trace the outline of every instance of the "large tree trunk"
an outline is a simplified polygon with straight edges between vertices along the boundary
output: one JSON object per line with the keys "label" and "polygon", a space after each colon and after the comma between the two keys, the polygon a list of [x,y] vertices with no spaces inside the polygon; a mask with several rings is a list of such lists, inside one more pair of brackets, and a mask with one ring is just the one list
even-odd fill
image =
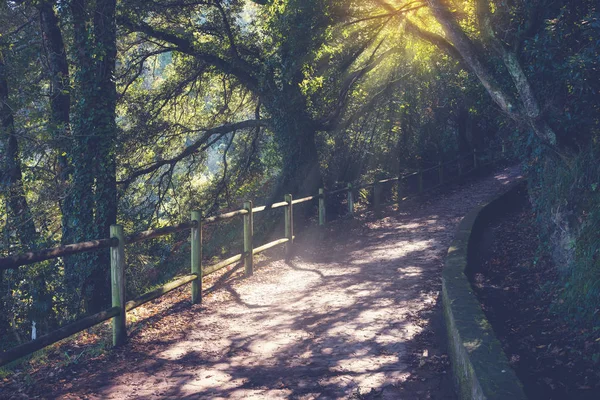
{"label": "large tree trunk", "polygon": [[[87,19],[85,5],[82,0],[74,0],[70,5],[73,20],[74,36],[74,55],[75,59],[74,78],[74,98],[78,100],[73,105],[73,113],[71,119],[71,129],[72,133],[70,146],[69,156],[72,167],[69,185],[63,208],[63,226],[62,239],[63,243],[75,243],[94,238],[94,198],[93,194],[94,184],[93,157],[95,153],[92,145],[95,132],[93,128],[93,115],[96,110],[94,103],[94,84],[93,63],[91,59],[92,45],[86,25]],[[81,313],[83,300],[90,295],[84,291],[84,283],[89,277],[94,268],[98,268],[96,253],[92,252],[65,257],[65,280],[66,292],[69,297],[67,304],[70,316],[76,316]]]}
{"label": "large tree trunk", "polygon": [[[115,109],[116,103],[116,89],[112,78],[115,66],[116,52],[116,26],[114,21],[116,4],[114,0],[97,1],[93,10],[87,9],[84,0],[74,0],[71,4],[75,37],[76,72],[75,77],[75,88],[78,101],[74,105],[72,124],[73,145],[71,154],[72,178],[66,202],[63,232],[63,242],[75,242],[96,238],[105,238],[109,236],[109,227],[116,222],[117,207],[115,145],[116,141]],[[72,299],[75,313],[79,311],[82,300],[87,312],[96,312],[109,305],[110,291],[109,283],[110,263],[107,251],[71,256],[65,262],[66,283],[76,296]],[[93,25],[93,34],[87,28]]]}
{"label": "large tree trunk", "polygon": [[[68,233],[64,228],[71,226],[68,222],[70,214],[64,200],[68,192],[71,175],[71,168],[68,155],[71,151],[70,107],[71,101],[69,68],[66,51],[58,17],[53,8],[54,1],[47,0],[39,3],[40,24],[46,57],[50,86],[49,98],[50,108],[50,115],[48,121],[48,128],[54,141],[57,160],[56,182],[59,195],[58,205],[61,211],[63,231],[63,242],[70,242]],[[74,259],[65,260],[72,270],[76,268]],[[37,319],[39,332],[44,332],[44,322]],[[45,303],[51,310],[52,302],[52,296],[47,296]],[[48,281],[42,277],[42,282]],[[48,325],[52,321],[46,321]]]}
{"label": "large tree trunk", "polygon": [[[96,46],[102,48],[104,54],[97,66],[97,82],[98,93],[96,99],[96,108],[102,111],[95,114],[96,136],[94,142],[94,146],[96,153],[95,164],[96,186],[94,202],[96,207],[94,224],[96,237],[105,238],[110,236],[110,225],[116,224],[117,216],[116,157],[116,142],[117,138],[116,115],[116,106],[117,96],[115,83],[113,79],[117,52],[116,43],[116,25],[115,18],[116,0],[97,0],[94,24]],[[105,251],[98,254],[98,264],[100,268],[95,269],[91,277],[91,296],[88,308],[90,312],[96,312],[110,305],[110,261],[109,252]]]}

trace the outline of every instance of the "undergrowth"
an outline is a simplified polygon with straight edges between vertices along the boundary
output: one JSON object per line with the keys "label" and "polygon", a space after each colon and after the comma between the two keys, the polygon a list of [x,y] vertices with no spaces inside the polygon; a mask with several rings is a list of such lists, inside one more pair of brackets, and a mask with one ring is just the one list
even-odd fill
{"label": "undergrowth", "polygon": [[576,156],[570,156],[567,160],[546,154],[533,154],[528,167],[529,183],[529,192],[536,212],[541,234],[542,251],[551,255],[560,274],[561,295],[555,307],[556,311],[565,318],[596,331],[600,330],[600,166],[597,157],[600,151],[597,145],[579,152]]}

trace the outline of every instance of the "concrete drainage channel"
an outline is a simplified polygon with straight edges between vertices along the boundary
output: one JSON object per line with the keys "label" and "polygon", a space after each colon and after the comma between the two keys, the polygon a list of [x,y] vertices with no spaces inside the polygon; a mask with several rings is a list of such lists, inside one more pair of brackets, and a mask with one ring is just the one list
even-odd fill
{"label": "concrete drainage channel", "polygon": [[449,354],[451,359],[453,376],[457,390],[460,399],[514,400],[526,399],[521,383],[512,369],[504,352],[473,291],[465,272],[469,267],[470,255],[477,238],[481,235],[482,229],[491,216],[504,210],[525,186],[525,181],[513,185],[507,192],[472,210],[461,222],[452,244],[449,249],[442,274],[442,290],[444,315],[447,329]]}

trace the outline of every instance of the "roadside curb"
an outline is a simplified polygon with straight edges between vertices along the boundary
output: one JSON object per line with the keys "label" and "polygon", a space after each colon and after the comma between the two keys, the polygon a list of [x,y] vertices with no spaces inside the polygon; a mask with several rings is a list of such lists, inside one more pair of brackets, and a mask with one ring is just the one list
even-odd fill
{"label": "roadside curb", "polygon": [[521,383],[512,369],[504,352],[474,293],[465,271],[469,268],[470,256],[475,238],[479,236],[483,227],[490,217],[508,207],[512,199],[525,185],[525,181],[517,181],[507,191],[488,202],[473,209],[461,221],[445,260],[445,264],[442,274],[442,303],[448,338],[448,346],[454,382],[460,399],[513,400],[526,399]]}

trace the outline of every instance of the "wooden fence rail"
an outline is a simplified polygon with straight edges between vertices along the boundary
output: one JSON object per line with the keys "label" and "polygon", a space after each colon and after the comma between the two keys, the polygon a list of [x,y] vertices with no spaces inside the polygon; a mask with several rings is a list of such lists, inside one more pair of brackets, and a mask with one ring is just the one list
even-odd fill
{"label": "wooden fence rail", "polygon": [[[62,246],[0,258],[0,270],[14,269],[24,265],[79,253],[110,248],[111,260],[111,283],[112,305],[110,309],[85,317],[29,342],[0,353],[0,367],[67,337],[112,318],[113,344],[117,346],[123,344],[127,339],[126,312],[191,282],[191,303],[200,303],[202,299],[202,278],[227,266],[244,260],[245,275],[250,276],[253,272],[253,256],[274,247],[285,244],[286,248],[285,252],[287,260],[292,256],[294,237],[293,206],[318,199],[318,222],[320,226],[326,224],[326,201],[328,196],[346,192],[347,198],[348,215],[355,213],[355,200],[354,191],[373,188],[373,207],[376,215],[380,215],[382,207],[392,203],[382,204],[383,187],[393,183],[397,185],[396,199],[393,203],[398,203],[425,192],[423,174],[438,169],[438,183],[426,190],[434,189],[482,166],[483,155],[475,151],[444,163],[397,177],[388,178],[365,184],[354,185],[350,183],[344,187],[327,192],[321,187],[318,194],[294,200],[291,195],[286,195],[284,201],[267,206],[254,207],[251,201],[245,202],[243,209],[204,218],[201,211],[192,211],[190,220],[176,225],[138,232],[125,236],[122,225],[111,225],[111,237],[102,239]],[[133,300],[125,301],[125,245],[184,231],[191,230],[191,269],[190,274],[178,278]],[[202,226],[241,216],[244,220],[244,243],[243,252],[209,266],[202,266]],[[256,213],[284,207],[285,232],[284,237],[254,248],[253,237],[253,217]],[[405,181],[413,177],[417,177],[418,191],[411,196],[403,197]],[[443,168],[456,164],[458,175],[451,179],[445,179],[450,173]],[[465,171],[463,163],[467,158],[472,160],[472,168]],[[505,149],[503,144],[501,154],[504,155]]]}

